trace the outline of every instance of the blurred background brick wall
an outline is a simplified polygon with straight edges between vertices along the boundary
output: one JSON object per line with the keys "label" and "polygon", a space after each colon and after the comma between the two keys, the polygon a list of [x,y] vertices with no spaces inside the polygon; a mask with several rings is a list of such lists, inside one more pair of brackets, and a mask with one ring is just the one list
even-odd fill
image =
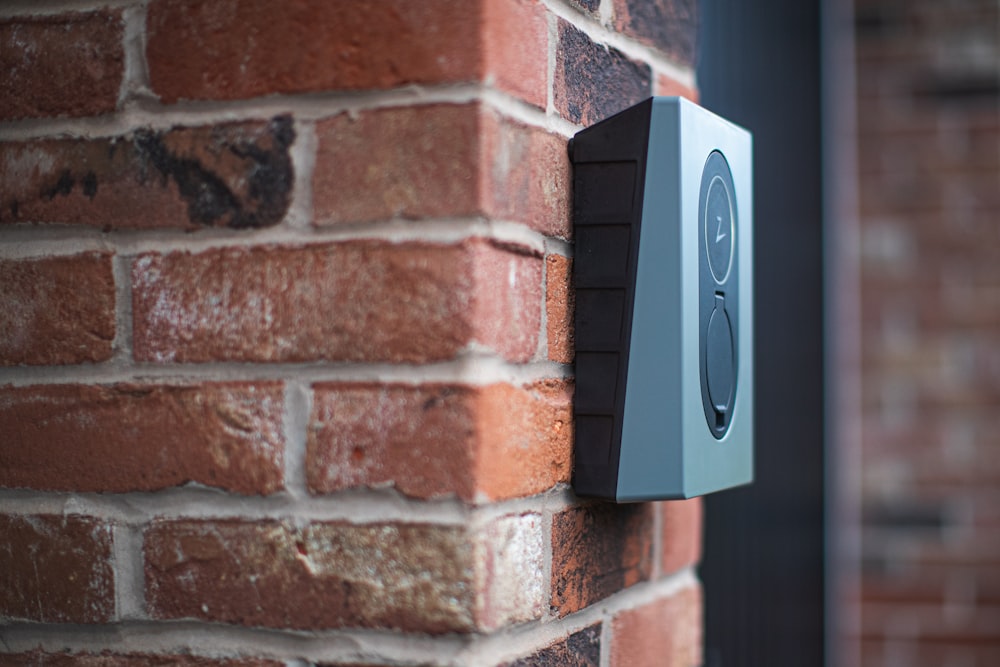
{"label": "blurred background brick wall", "polygon": [[855,624],[847,644],[865,667],[987,667],[1000,664],[1000,174],[1000,4],[992,0],[854,0],[860,294],[860,455],[853,470],[860,499],[860,581],[847,604]]}

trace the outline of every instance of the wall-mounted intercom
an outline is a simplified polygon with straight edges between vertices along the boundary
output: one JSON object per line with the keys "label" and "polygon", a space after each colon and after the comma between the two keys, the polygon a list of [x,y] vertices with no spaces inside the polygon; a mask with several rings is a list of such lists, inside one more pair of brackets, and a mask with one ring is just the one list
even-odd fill
{"label": "wall-mounted intercom", "polygon": [[574,172],[574,250],[576,375],[574,487],[577,493],[621,502],[692,497],[753,481],[752,137],[747,131],[682,98],[652,98],[577,133],[570,148]]}

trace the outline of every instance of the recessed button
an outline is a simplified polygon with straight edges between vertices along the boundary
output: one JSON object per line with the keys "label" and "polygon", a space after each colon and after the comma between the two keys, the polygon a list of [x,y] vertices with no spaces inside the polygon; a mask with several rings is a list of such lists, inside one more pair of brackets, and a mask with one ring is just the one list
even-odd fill
{"label": "recessed button", "polygon": [[707,329],[706,340],[706,370],[709,398],[716,412],[722,414],[729,412],[733,391],[735,374],[732,330],[730,321],[725,309],[724,298],[717,295],[715,308],[711,314]]}

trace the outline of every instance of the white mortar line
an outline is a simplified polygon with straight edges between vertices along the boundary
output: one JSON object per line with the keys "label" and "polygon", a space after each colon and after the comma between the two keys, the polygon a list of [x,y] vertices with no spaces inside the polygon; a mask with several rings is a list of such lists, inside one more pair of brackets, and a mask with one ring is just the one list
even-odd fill
{"label": "white mortar line", "polygon": [[656,580],[661,576],[662,570],[663,538],[663,502],[652,502],[653,516],[653,534],[652,538],[653,552],[653,559],[651,571],[651,577]]}
{"label": "white mortar line", "polygon": [[142,128],[165,130],[175,126],[198,126],[251,121],[263,122],[280,115],[291,115],[300,121],[311,122],[334,117],[342,113],[353,114],[381,109],[404,108],[436,104],[467,104],[479,102],[524,123],[568,136],[572,135],[579,127],[507,93],[483,84],[459,84],[429,87],[411,86],[381,91],[332,92],[279,95],[231,101],[188,101],[165,105],[143,94],[131,96],[123,110],[107,115],[72,118],[38,118],[7,121],[0,125],[0,141],[23,141],[46,138],[73,137],[98,139],[120,137]]}
{"label": "white mortar line", "polygon": [[542,276],[540,294],[540,312],[539,331],[537,337],[538,342],[534,356],[534,360],[547,360],[549,355],[548,344],[548,314],[547,310],[548,300],[548,263],[547,258],[544,258],[542,264]]}
{"label": "white mortar line", "polygon": [[113,364],[125,366],[133,362],[132,333],[133,326],[132,315],[131,265],[130,258],[116,254],[112,259],[112,268],[115,285],[115,337],[113,343]]}
{"label": "white mortar line", "polygon": [[267,496],[239,496],[193,484],[154,492],[110,493],[69,493],[20,490],[0,490],[0,501],[5,513],[13,515],[79,515],[137,528],[157,519],[184,520],[212,519],[217,520],[234,519],[250,521],[273,520],[288,521],[296,525],[309,522],[345,522],[355,524],[395,522],[467,527],[471,531],[480,531],[498,519],[510,516],[558,512],[580,503],[564,485],[535,496],[506,500],[477,506],[463,502],[452,495],[438,499],[422,500],[408,498],[392,489],[352,489],[329,495],[296,498],[284,492]]}
{"label": "white mortar line", "polygon": [[297,230],[309,230],[313,218],[312,195],[312,184],[318,143],[314,123],[296,120],[294,125],[296,138],[290,150],[294,173],[294,183],[290,205],[285,217],[285,224]]}
{"label": "white mortar line", "polygon": [[147,65],[145,56],[146,42],[145,24],[146,20],[146,8],[145,3],[133,6],[126,7],[123,13],[124,27],[123,36],[124,70],[118,98],[119,108],[131,104],[136,97],[153,95],[150,91]]}
{"label": "white mortar line", "polygon": [[298,501],[285,492],[266,497],[232,495],[192,484],[184,487],[154,492],[137,492],[121,494],[75,493],[48,493],[18,490],[0,490],[0,501],[5,513],[15,515],[49,514],[85,516],[138,528],[154,520],[245,520],[249,522],[268,520],[286,521],[298,525],[304,522],[340,522],[363,524],[390,522],[417,523],[451,526],[465,526],[474,508],[453,498],[425,501],[406,498],[392,490],[351,490],[327,496],[309,497]]}
{"label": "white mortar line", "polygon": [[308,498],[306,478],[306,444],[308,424],[312,407],[311,403],[312,396],[307,386],[299,381],[292,381],[285,384],[284,400],[285,398],[284,427],[285,444],[284,453],[284,468],[285,486],[290,496],[297,500]]}
{"label": "white mortar line", "polygon": [[454,360],[420,365],[381,363],[317,363],[309,364],[220,362],[200,364],[142,364],[134,365],[115,363],[52,367],[0,367],[0,384],[17,387],[53,384],[103,384],[126,383],[172,385],[209,383],[278,381],[292,379],[305,383],[368,383],[399,384],[416,386],[429,383],[480,386],[501,383],[523,385],[550,379],[565,379],[572,376],[572,366],[548,361],[541,361],[521,365],[511,363],[494,356],[475,353],[463,355]]}
{"label": "white mortar line", "polygon": [[526,125],[540,128],[552,133],[571,138],[581,127],[562,118],[554,113],[548,114],[544,111],[519,99],[495,89],[484,89],[480,99],[491,108],[508,118],[518,121]]}
{"label": "white mortar line", "polygon": [[614,640],[613,623],[613,619],[609,619],[602,623],[600,638],[599,667],[612,667],[611,659],[612,651],[612,644]]}
{"label": "white mortar line", "polygon": [[144,593],[143,542],[141,531],[137,527],[126,525],[116,525],[113,530],[114,548],[112,561],[114,572],[116,610],[115,618],[119,620],[134,620],[146,618]]}
{"label": "white mortar line", "polygon": [[0,228],[0,259],[14,259],[60,255],[74,255],[87,250],[106,250],[129,255],[148,253],[164,254],[177,251],[196,253],[223,248],[271,246],[303,247],[352,241],[379,241],[397,244],[420,243],[439,245],[456,245],[465,241],[483,239],[521,247],[540,255],[544,253],[546,242],[550,239],[522,223],[478,217],[408,220],[399,218],[360,224],[335,224],[312,229],[301,229],[287,225],[252,231],[208,228],[192,233],[180,230],[120,231],[110,233],[82,226],[78,229],[61,226],[51,228],[33,225],[16,225],[6,229]]}
{"label": "white mortar line", "polygon": [[275,630],[186,621],[159,621],[126,623],[94,626],[15,623],[0,628],[0,638],[11,652],[27,652],[39,647],[48,652],[98,653],[109,650],[119,653],[136,653],[160,655],[189,654],[215,659],[246,657],[311,662],[386,660],[412,665],[450,659],[466,643],[473,640],[473,636],[450,635],[441,637],[402,634],[392,631],[343,630],[306,632],[290,630]]}
{"label": "white mortar line", "polygon": [[[695,81],[693,68],[675,63],[657,50],[642,44],[617,32],[564,3],[560,0],[542,0],[542,4],[552,12],[586,34],[594,42],[616,49],[629,58],[649,64],[653,70],[660,71],[684,85],[694,87]],[[602,4],[602,21],[604,20]],[[612,18],[608,16],[609,23]]]}
{"label": "white mortar line", "polygon": [[575,496],[567,484],[561,484],[537,495],[481,504],[473,508],[470,524],[476,527],[484,527],[503,517],[526,514],[539,514],[546,520],[551,522],[551,516],[545,518],[546,513],[550,515],[581,504],[581,499]]}
{"label": "white mortar line", "polygon": [[600,0],[598,12],[599,20],[602,25],[608,26],[612,25],[614,9],[613,0]]}
{"label": "white mortar line", "polygon": [[549,237],[545,239],[545,254],[557,254],[569,258],[573,258],[573,250],[574,246],[572,242],[561,239]]}

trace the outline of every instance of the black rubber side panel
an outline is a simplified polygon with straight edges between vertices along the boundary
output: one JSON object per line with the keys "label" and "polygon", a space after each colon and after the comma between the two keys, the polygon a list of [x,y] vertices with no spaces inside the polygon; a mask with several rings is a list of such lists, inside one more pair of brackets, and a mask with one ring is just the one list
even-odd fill
{"label": "black rubber side panel", "polygon": [[576,292],[575,329],[576,360],[574,489],[578,494],[616,500],[618,470],[640,231],[647,148],[652,103],[651,99],[577,133],[570,151],[574,169],[574,281]]}

